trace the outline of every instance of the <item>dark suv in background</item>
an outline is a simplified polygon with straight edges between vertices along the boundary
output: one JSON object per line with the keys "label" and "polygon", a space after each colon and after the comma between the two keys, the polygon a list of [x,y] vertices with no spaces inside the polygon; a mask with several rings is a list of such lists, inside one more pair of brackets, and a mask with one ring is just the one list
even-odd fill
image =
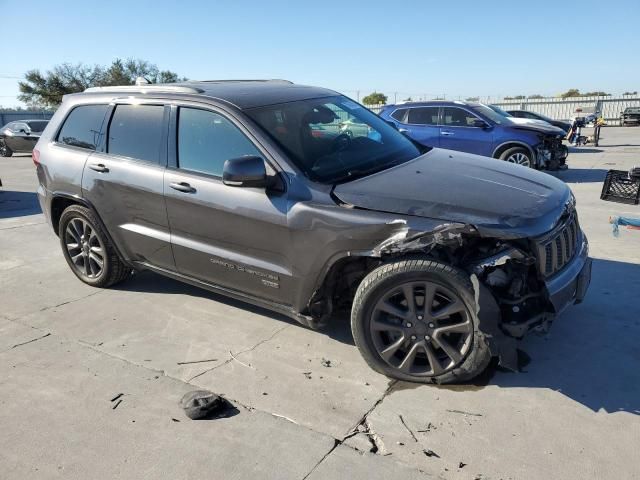
{"label": "dark suv in background", "polygon": [[39,138],[48,123],[48,120],[21,120],[9,123],[0,129],[0,157],[9,157],[16,153],[31,153]]}
{"label": "dark suv in background", "polygon": [[365,107],[333,91],[281,81],[214,81],[166,85],[96,88],[66,97],[32,153],[39,181],[38,194],[41,206],[58,237],[67,264],[82,282],[105,288],[127,279],[135,270],[149,270],[285,314],[314,329],[350,311],[354,341],[371,368],[391,377],[418,382],[447,382],[468,380],[484,370],[493,355],[514,368],[514,339],[534,327],[545,326],[568,305],[582,300],[591,277],[587,240],[579,226],[573,195],[563,181],[521,166],[472,155],[417,146]]}
{"label": "dark suv in background", "polygon": [[496,158],[532,168],[557,168],[567,155],[562,145],[563,132],[557,128],[541,123],[524,124],[515,122],[482,104],[462,101],[432,101],[430,102],[415,102],[384,106],[380,113],[382,118],[394,124],[398,130],[420,144]]}
{"label": "dark suv in background", "polygon": [[506,112],[516,118],[523,118],[533,120],[538,120],[546,122],[563,130],[566,136],[571,128],[571,123],[567,121],[557,120],[551,118],[545,115],[530,111],[526,110],[521,110],[511,109]]}

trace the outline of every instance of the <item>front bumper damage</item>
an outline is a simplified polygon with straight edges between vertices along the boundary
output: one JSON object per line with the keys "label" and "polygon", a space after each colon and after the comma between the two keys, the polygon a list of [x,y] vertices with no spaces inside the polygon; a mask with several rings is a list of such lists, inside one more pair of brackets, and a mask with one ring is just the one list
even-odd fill
{"label": "front bumper damage", "polygon": [[[529,239],[522,241],[499,241],[480,238],[476,229],[472,226],[458,223],[444,224],[429,233],[412,233],[406,225],[387,240],[368,253],[375,257],[382,257],[422,252],[454,264],[468,272],[474,289],[480,329],[488,340],[492,355],[499,357],[500,365],[514,371],[518,370],[516,341],[531,330],[546,331],[556,317],[570,305],[580,303],[586,294],[591,279],[591,260],[588,255],[588,242],[583,233],[576,234],[576,247],[571,257],[549,275],[541,271],[541,262],[536,253],[536,245],[544,245],[564,234],[564,229],[571,225],[571,221],[566,221],[537,244]],[[471,249],[482,249],[486,254],[477,253],[470,255]]]}

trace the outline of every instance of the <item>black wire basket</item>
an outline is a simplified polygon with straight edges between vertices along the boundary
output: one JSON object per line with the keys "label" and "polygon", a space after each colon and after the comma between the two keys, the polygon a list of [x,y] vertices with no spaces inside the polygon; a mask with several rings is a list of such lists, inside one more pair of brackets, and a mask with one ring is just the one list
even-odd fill
{"label": "black wire basket", "polygon": [[603,200],[628,204],[637,205],[640,200],[640,177],[636,176],[630,176],[629,171],[609,170],[606,175],[600,198]]}

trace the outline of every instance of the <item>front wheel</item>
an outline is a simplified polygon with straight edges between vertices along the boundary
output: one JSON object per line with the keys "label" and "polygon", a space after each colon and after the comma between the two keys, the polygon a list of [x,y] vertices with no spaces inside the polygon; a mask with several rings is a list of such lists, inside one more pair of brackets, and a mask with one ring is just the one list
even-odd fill
{"label": "front wheel", "polygon": [[535,164],[534,160],[530,151],[523,147],[514,147],[508,149],[501,154],[499,158],[510,163],[514,163],[523,166],[531,168],[535,168]]}
{"label": "front wheel", "polygon": [[489,363],[491,356],[486,339],[479,330],[473,288],[467,275],[461,271],[442,263],[428,260],[403,260],[378,267],[366,276],[357,290],[352,308],[351,325],[355,342],[365,360],[371,368],[389,377],[407,381],[423,383],[448,383],[468,380],[480,374]]}
{"label": "front wheel", "polygon": [[0,157],[10,157],[13,155],[13,151],[8,147],[4,141],[0,140]]}

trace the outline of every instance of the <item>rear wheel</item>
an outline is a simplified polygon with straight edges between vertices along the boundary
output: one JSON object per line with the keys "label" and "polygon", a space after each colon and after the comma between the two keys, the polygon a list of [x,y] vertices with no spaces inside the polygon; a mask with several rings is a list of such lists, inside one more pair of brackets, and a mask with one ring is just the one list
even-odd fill
{"label": "rear wheel", "polygon": [[0,157],[10,157],[13,155],[13,151],[9,148],[3,140],[0,140]]}
{"label": "rear wheel", "polygon": [[514,147],[506,150],[501,154],[499,158],[508,162],[513,163],[527,167],[534,168],[535,165],[530,151],[523,147]]}
{"label": "rear wheel", "polygon": [[59,238],[65,259],[76,276],[85,283],[97,287],[109,287],[124,280],[130,276],[132,270],[122,262],[96,216],[89,208],[73,205],[64,210],[59,221]]}
{"label": "rear wheel", "polygon": [[487,367],[491,356],[484,335],[479,331],[473,289],[467,275],[460,271],[442,263],[426,260],[406,260],[380,266],[364,278],[356,293],[352,310],[351,323],[354,340],[364,358],[373,369],[392,378],[423,383],[448,383],[468,380],[480,374]]}

